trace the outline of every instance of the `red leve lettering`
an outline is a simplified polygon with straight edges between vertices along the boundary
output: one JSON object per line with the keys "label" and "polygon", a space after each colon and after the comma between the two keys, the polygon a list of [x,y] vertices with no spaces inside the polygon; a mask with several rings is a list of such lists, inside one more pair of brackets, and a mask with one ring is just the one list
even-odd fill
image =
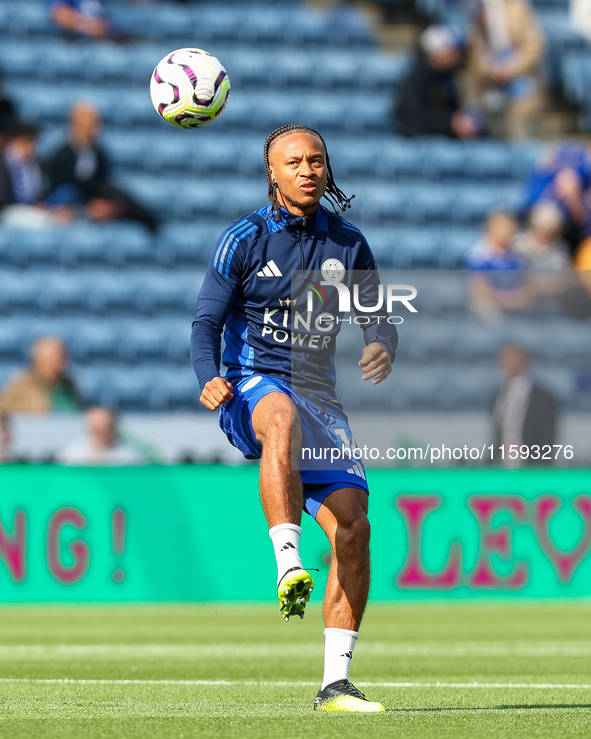
{"label": "red leve lettering", "polygon": [[26,526],[27,520],[25,511],[17,511],[14,516],[13,531],[12,536],[9,535],[0,520],[0,558],[5,562],[9,575],[14,582],[24,582],[26,575]]}
{"label": "red leve lettering", "polygon": [[396,583],[399,587],[409,589],[422,589],[447,590],[457,587],[460,583],[460,570],[462,551],[460,542],[453,542],[450,546],[447,562],[443,569],[438,573],[432,573],[427,571],[422,561],[422,532],[425,521],[429,514],[440,507],[442,500],[440,495],[429,495],[406,496],[397,496],[396,504],[406,524],[408,535],[408,548],[406,561],[402,569],[396,578]]}
{"label": "red leve lettering", "polygon": [[[511,540],[514,524],[526,521],[527,510],[523,498],[516,496],[496,496],[473,496],[469,498],[468,505],[477,519],[480,531],[480,547],[476,566],[470,577],[470,584],[475,588],[512,589],[522,588],[527,582],[529,575],[528,562],[517,562],[510,574],[503,576],[494,571],[491,559],[492,555],[496,553],[503,559],[509,561],[512,555],[512,545]],[[500,511],[506,511],[512,513],[513,521],[510,525],[503,525],[493,528],[492,524],[495,514]]]}
{"label": "red leve lettering", "polygon": [[575,571],[589,552],[591,545],[591,496],[583,495],[576,497],[573,501],[573,506],[581,515],[583,522],[583,532],[579,541],[571,551],[565,552],[558,549],[551,539],[549,528],[551,518],[561,506],[560,497],[551,495],[543,495],[536,501],[535,514],[535,525],[536,535],[541,548],[555,568],[560,582],[565,583],[570,583]]}
{"label": "red leve lettering", "polygon": [[79,582],[84,576],[88,568],[90,556],[90,551],[87,543],[79,539],[71,542],[67,547],[72,559],[72,564],[65,564],[61,557],[61,537],[64,527],[71,526],[79,530],[85,529],[87,525],[86,517],[76,508],[67,507],[59,510],[51,517],[48,528],[47,541],[47,547],[48,563],[51,574],[59,582],[65,584],[73,584]]}

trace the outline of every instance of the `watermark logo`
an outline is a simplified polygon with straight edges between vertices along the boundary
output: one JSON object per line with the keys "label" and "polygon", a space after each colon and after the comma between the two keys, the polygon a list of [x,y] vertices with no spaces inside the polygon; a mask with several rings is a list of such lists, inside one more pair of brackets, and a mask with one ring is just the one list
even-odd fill
{"label": "watermark logo", "polygon": [[[418,312],[411,302],[417,295],[417,289],[411,285],[401,284],[388,284],[385,289],[383,283],[377,286],[378,290],[377,301],[374,305],[361,305],[360,288],[359,284],[354,284],[352,292],[353,296],[353,305],[356,312],[363,313],[374,313],[383,309],[385,304],[387,313],[392,313],[395,304],[401,303],[412,313]],[[308,282],[307,287],[312,289],[307,290],[307,312],[313,312],[314,295],[317,295],[321,303],[329,301],[323,287],[334,287],[338,292],[338,307],[339,313],[351,313],[351,291],[349,287],[341,282],[325,280],[319,284]]]}

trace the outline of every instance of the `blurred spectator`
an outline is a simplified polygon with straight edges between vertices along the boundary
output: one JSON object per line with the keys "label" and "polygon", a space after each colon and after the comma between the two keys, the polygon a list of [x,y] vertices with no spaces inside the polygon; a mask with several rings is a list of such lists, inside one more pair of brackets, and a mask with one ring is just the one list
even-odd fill
{"label": "blurred spectator", "polygon": [[574,264],[575,268],[579,270],[591,271],[591,238],[588,238],[581,243],[575,255]]}
{"label": "blurred spectator", "polygon": [[111,465],[116,466],[145,464],[146,460],[140,452],[122,441],[119,433],[116,414],[106,408],[96,407],[88,410],[85,417],[87,428],[87,436],[71,444],[58,454],[57,461],[67,465]]}
{"label": "blurred spectator", "polygon": [[15,108],[11,100],[5,96],[4,89],[4,80],[2,72],[0,70],[0,146],[3,144],[4,138],[14,126],[16,118],[16,113]]}
{"label": "blurred spectator", "polygon": [[544,37],[531,6],[526,0],[480,0],[479,6],[470,36],[469,70],[478,103],[487,113],[491,132],[498,137],[523,138],[531,135],[536,116],[543,102],[539,70],[544,51]]}
{"label": "blurred spectator", "polygon": [[157,221],[148,211],[129,196],[110,184],[109,164],[105,153],[98,142],[102,125],[100,113],[93,104],[86,102],[77,102],[72,107],[70,112],[68,140],[53,156],[48,163],[49,185],[50,193],[46,201],[51,205],[73,207],[77,206],[84,207],[86,214],[94,221],[109,221],[115,219],[129,219],[141,221],[152,231],[157,230]]}
{"label": "blurred spectator", "polygon": [[60,209],[49,210],[42,201],[42,175],[36,152],[37,128],[32,125],[14,120],[4,138],[6,144],[0,154],[0,222],[6,226],[18,228],[42,228],[50,226],[64,218]]}
{"label": "blurred spectator", "polygon": [[578,272],[578,276],[581,284],[590,298],[591,296],[591,237],[581,243],[575,255],[573,266]]}
{"label": "blurred spectator", "polygon": [[99,0],[47,0],[50,18],[57,25],[71,35],[95,38],[107,38],[111,32],[111,27],[105,16],[103,3]]}
{"label": "blurred spectator", "polygon": [[591,156],[588,148],[580,144],[565,144],[547,150],[536,164],[526,183],[523,211],[527,212],[538,202],[553,202],[560,208],[564,221],[563,232],[573,254],[582,239],[591,234],[591,211],[588,195],[591,184]]}
{"label": "blurred spectator", "polygon": [[7,132],[7,143],[0,157],[0,209],[12,204],[35,205],[42,200],[42,176],[36,153],[36,146],[37,129],[33,125],[14,121]]}
{"label": "blurred spectator", "polygon": [[[495,459],[499,458],[499,447],[505,446],[505,465],[510,466],[519,466],[519,464],[549,464],[551,461],[540,459],[544,454],[542,447],[555,444],[558,409],[555,397],[533,379],[531,372],[531,360],[526,350],[521,345],[509,344],[501,349],[498,356],[498,364],[503,379],[503,383],[495,399],[493,413],[493,436],[495,448]],[[510,445],[526,445],[529,450],[529,457],[526,462],[508,460]],[[532,451],[532,447],[538,447],[538,454]]]}
{"label": "blurred spectator", "polygon": [[0,416],[6,416],[15,413],[44,413],[53,411],[62,412],[79,411],[82,407],[82,401],[75,385],[67,374],[69,357],[66,346],[60,338],[46,335],[35,342],[31,350],[31,360],[29,368],[10,380],[0,392]]}
{"label": "blurred spectator", "polygon": [[524,272],[526,265],[525,261],[515,253],[515,239],[517,228],[517,222],[515,216],[503,211],[493,211],[488,215],[484,235],[468,254],[466,268],[473,271],[469,284],[473,312],[488,323],[498,323],[504,319],[501,311],[522,309],[531,303],[532,298]]}
{"label": "blurred spectator", "polygon": [[571,27],[579,34],[591,43],[591,0],[570,0],[570,8],[569,8],[571,23]]}
{"label": "blurred spectator", "polygon": [[461,109],[455,79],[455,73],[461,63],[463,54],[461,41],[452,28],[442,25],[436,25],[428,28],[421,34],[419,54],[402,88],[401,96],[395,113],[401,126],[403,135],[410,137],[420,135],[441,135],[460,138],[473,138],[479,134],[479,126],[475,117]]}
{"label": "blurred spectator", "polygon": [[543,271],[564,271],[570,269],[570,255],[568,246],[562,236],[562,214],[557,205],[551,202],[542,202],[533,207],[529,219],[530,226],[528,230],[516,238],[515,249],[516,254],[523,258],[527,267],[532,270]]}

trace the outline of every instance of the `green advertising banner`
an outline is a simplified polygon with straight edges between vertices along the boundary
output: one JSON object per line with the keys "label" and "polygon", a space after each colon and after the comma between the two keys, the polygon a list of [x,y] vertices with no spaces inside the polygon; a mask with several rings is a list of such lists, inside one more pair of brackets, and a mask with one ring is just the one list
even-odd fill
{"label": "green advertising banner", "polygon": [[[0,601],[8,603],[42,602],[219,601],[264,600],[275,599],[275,564],[258,496],[258,467],[254,465],[243,467],[198,466],[113,469],[7,466],[0,468]],[[498,597],[552,598],[591,597],[591,472],[586,470],[458,471],[369,471],[373,571],[372,600],[385,600]],[[305,515],[302,551],[305,566],[319,568],[318,585],[323,586],[331,559],[328,544],[316,523]],[[241,582],[249,583],[243,592],[237,584]]]}

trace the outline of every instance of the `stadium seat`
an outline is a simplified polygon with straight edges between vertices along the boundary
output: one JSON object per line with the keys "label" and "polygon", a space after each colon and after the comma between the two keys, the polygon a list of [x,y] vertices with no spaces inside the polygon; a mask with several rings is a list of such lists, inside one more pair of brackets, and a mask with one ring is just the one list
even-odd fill
{"label": "stadium seat", "polygon": [[0,311],[11,313],[17,310],[26,310],[33,311],[39,307],[39,296],[43,293],[44,281],[43,273],[36,272],[30,273],[26,270],[2,269],[0,273]]}
{"label": "stadium seat", "polygon": [[11,263],[19,266],[40,265],[38,264],[52,265],[59,261],[59,244],[63,233],[68,229],[59,229],[45,228],[38,230],[16,229],[5,229],[3,237],[6,252]]}
{"label": "stadium seat", "polygon": [[171,273],[155,272],[147,272],[137,273],[137,283],[139,287],[136,304],[139,309],[148,313],[162,314],[162,310],[192,317],[196,305],[197,295],[203,281],[204,273],[192,270],[183,270],[182,274],[175,271]]}
{"label": "stadium seat", "polygon": [[481,228],[447,228],[440,230],[441,249],[439,253],[438,263],[441,267],[449,269],[463,268],[465,264],[467,255],[469,251],[481,236]]}
{"label": "stadium seat", "polygon": [[159,320],[140,321],[132,319],[123,322],[120,328],[119,356],[132,363],[143,362],[147,360],[154,361],[161,361],[166,359],[167,355],[168,330],[167,321]]}
{"label": "stadium seat", "polygon": [[445,372],[444,389],[441,400],[441,407],[449,409],[478,409],[482,410],[489,409],[500,384],[500,378],[494,364],[487,363],[483,365],[466,365],[465,363],[456,365]]}
{"label": "stadium seat", "polygon": [[108,253],[111,245],[106,231],[98,226],[93,226],[83,223],[73,225],[60,232],[59,259],[61,263],[68,266],[97,265],[105,264],[108,260]]}
{"label": "stadium seat", "polygon": [[167,266],[198,265],[206,265],[211,252],[215,244],[228,224],[224,222],[210,222],[200,221],[198,225],[182,223],[172,223],[163,227],[159,239],[157,258],[160,263]]}
{"label": "stadium seat", "polygon": [[[0,67],[4,75],[8,77],[29,76],[37,72],[39,55],[37,46],[26,42],[7,39],[3,39],[0,45]],[[2,19],[0,14],[0,27],[2,24]]]}
{"label": "stadium seat", "polygon": [[400,138],[387,141],[380,147],[376,160],[376,172],[378,176],[385,178],[396,177],[402,175],[417,177],[423,172],[423,147],[421,143],[410,140]]}
{"label": "stadium seat", "polygon": [[446,221],[454,206],[455,194],[452,188],[434,185],[421,185],[409,186],[405,188],[407,201],[406,214],[409,220],[419,223],[434,221]]}
{"label": "stadium seat", "polygon": [[150,402],[152,410],[163,410],[174,411],[183,409],[188,410],[200,409],[199,397],[200,393],[198,383],[193,370],[190,366],[176,369],[162,368],[154,375],[154,384],[150,391]]}
{"label": "stadium seat", "polygon": [[72,274],[65,271],[55,271],[48,272],[40,272],[37,276],[38,283],[43,286],[38,295],[38,306],[42,311],[50,312],[76,311],[87,307],[88,299],[88,287],[85,280],[81,279],[79,274]]}
{"label": "stadium seat", "polygon": [[26,347],[24,344],[20,322],[2,320],[0,323],[0,367],[7,362],[21,362],[25,357]]}
{"label": "stadium seat", "polygon": [[406,317],[405,323],[398,327],[402,344],[405,348],[405,354],[412,360],[419,360],[424,361],[432,359],[453,357],[454,334],[457,329],[453,321],[447,317],[443,319],[434,318],[431,314],[428,318],[413,316]]}
{"label": "stadium seat", "polygon": [[454,328],[454,336],[452,345],[454,353],[458,358],[472,360],[495,356],[498,350],[507,340],[507,335],[505,329],[488,326],[475,319],[469,319],[458,317],[449,322]]}
{"label": "stadium seat", "polygon": [[[68,346],[73,358],[78,362],[91,363],[100,360],[115,360],[119,355],[119,347],[121,339],[121,325],[118,319],[96,320],[81,319],[76,323],[70,324],[70,329],[68,333]],[[91,378],[94,373],[90,372]]]}

